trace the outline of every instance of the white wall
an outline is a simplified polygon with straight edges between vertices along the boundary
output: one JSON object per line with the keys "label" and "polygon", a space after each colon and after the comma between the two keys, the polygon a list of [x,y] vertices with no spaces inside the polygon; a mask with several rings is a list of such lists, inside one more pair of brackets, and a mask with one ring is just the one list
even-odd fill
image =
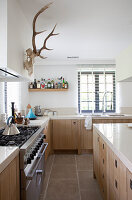
{"label": "white wall", "polygon": [[51,78],[56,78],[62,76],[67,80],[69,84],[69,88],[68,91],[62,92],[31,92],[29,96],[30,98],[30,104],[33,106],[38,105],[42,105],[40,106],[48,108],[69,107],[75,107],[77,108],[78,101],[78,97],[77,70],[77,66],[75,65],[67,65],[65,66],[35,66],[35,78],[38,79],[44,78],[46,79]]}

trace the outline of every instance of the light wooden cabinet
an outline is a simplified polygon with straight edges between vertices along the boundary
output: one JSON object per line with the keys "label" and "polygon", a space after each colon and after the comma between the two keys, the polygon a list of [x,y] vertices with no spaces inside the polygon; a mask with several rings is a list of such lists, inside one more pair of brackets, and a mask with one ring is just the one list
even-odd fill
{"label": "light wooden cabinet", "polygon": [[61,120],[53,120],[53,150],[74,150],[78,149],[79,146],[78,141],[79,143],[80,127],[80,120],[73,120],[69,119],[63,120],[63,119]]}
{"label": "light wooden cabinet", "polygon": [[[124,165],[111,149],[104,141],[101,136],[100,137],[96,131],[94,131],[93,139],[94,161],[94,169],[95,177],[96,177],[99,184],[101,193],[104,200],[127,200],[127,192],[128,184],[129,182],[129,191],[132,193],[130,189],[130,177],[128,178],[129,180],[127,180],[127,173],[125,165]],[[97,142],[99,139],[99,145]],[[96,150],[99,149],[99,152]]]}
{"label": "light wooden cabinet", "polygon": [[93,130],[91,129],[92,130],[87,130],[84,125],[85,125],[85,120],[81,120],[81,149],[88,150],[86,149],[90,150],[93,149]]}
{"label": "light wooden cabinet", "polygon": [[132,174],[128,169],[127,172],[127,200],[132,200]]}
{"label": "light wooden cabinet", "polygon": [[99,141],[100,137],[96,132],[93,136],[93,155],[94,163],[93,161],[94,166],[93,164],[94,170],[94,175],[96,178],[99,184]]}
{"label": "light wooden cabinet", "polygon": [[51,121],[49,121],[47,125],[46,125],[44,129],[44,133],[46,136],[45,142],[48,143],[47,150],[46,148],[45,155],[45,159],[46,161],[51,152],[51,145],[52,147],[51,142]]}
{"label": "light wooden cabinet", "polygon": [[19,177],[19,157],[17,156],[4,170],[0,175],[0,200],[18,200],[20,199],[20,195],[19,190],[20,192]]}

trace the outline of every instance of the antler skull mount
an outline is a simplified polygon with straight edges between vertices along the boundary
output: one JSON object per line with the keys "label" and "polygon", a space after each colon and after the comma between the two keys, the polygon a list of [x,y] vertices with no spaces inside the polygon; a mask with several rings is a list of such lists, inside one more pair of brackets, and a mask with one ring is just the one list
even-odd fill
{"label": "antler skull mount", "polygon": [[45,11],[52,3],[50,3],[48,4],[39,10],[39,11],[35,16],[33,20],[33,29],[32,42],[33,50],[30,48],[26,50],[26,58],[24,62],[24,68],[28,70],[28,74],[30,75],[34,72],[33,71],[34,58],[38,56],[39,57],[43,59],[44,59],[48,58],[41,55],[42,50],[54,50],[52,49],[47,48],[46,44],[48,39],[52,36],[55,36],[59,34],[60,33],[56,33],[55,35],[54,31],[56,27],[57,23],[54,27],[50,33],[45,39],[43,43],[43,46],[39,49],[36,48],[35,37],[40,34],[46,31],[46,30],[38,32],[36,32],[36,21],[39,15]]}

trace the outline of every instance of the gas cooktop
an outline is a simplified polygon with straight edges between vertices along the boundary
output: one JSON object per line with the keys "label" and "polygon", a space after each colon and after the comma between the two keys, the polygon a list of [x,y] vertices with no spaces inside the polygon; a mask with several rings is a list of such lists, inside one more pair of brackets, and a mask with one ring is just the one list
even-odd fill
{"label": "gas cooktop", "polygon": [[1,129],[0,132],[0,146],[18,146],[20,147],[39,129],[40,128],[36,126],[34,127],[16,127],[19,129],[20,133],[21,134],[15,135],[2,135],[2,134],[4,130],[5,129]]}

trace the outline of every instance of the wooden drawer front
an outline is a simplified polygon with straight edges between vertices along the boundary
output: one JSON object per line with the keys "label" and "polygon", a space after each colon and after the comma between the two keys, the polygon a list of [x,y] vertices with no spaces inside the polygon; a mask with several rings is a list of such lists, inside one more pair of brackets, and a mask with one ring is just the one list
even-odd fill
{"label": "wooden drawer front", "polygon": [[109,188],[109,195],[108,199],[111,200],[117,200],[116,197],[115,191],[112,185],[110,183]]}
{"label": "wooden drawer front", "polygon": [[100,138],[100,154],[106,157],[106,143],[104,142],[102,138]]}
{"label": "wooden drawer front", "polygon": [[107,198],[107,185],[106,178],[106,174],[102,172],[101,175],[100,185],[100,189],[102,196],[104,200]]}
{"label": "wooden drawer front", "polygon": [[132,200],[132,174],[128,169],[127,172],[127,189],[128,199],[126,200]]}
{"label": "wooden drawer front", "polygon": [[114,166],[114,178],[119,179],[119,175],[120,165],[120,161],[118,157],[114,154],[114,164],[113,162]]}
{"label": "wooden drawer front", "polygon": [[99,174],[99,183],[100,189],[103,199],[106,199],[107,193],[107,184],[106,169],[106,163],[105,165],[102,161],[102,159],[100,159]]}
{"label": "wooden drawer front", "polygon": [[119,177],[120,187],[119,185],[120,189],[119,187],[120,193],[119,199],[121,200],[123,200],[127,199],[127,182],[126,184],[127,180],[127,171],[125,166],[120,160],[120,164],[119,169],[120,167],[119,172]]}
{"label": "wooden drawer front", "polygon": [[106,172],[106,166],[107,168],[106,161],[106,156],[100,156],[99,161],[100,168],[103,168]]}
{"label": "wooden drawer front", "polygon": [[114,156],[113,152],[109,147],[109,151],[108,155],[109,157],[108,156],[109,169],[109,173],[108,171],[109,175],[109,179],[110,185],[113,185],[114,181]]}
{"label": "wooden drawer front", "polygon": [[114,166],[113,169],[114,167],[114,173],[113,186],[117,197],[119,197],[119,170],[120,162],[117,156],[114,154],[114,164],[113,162]]}

